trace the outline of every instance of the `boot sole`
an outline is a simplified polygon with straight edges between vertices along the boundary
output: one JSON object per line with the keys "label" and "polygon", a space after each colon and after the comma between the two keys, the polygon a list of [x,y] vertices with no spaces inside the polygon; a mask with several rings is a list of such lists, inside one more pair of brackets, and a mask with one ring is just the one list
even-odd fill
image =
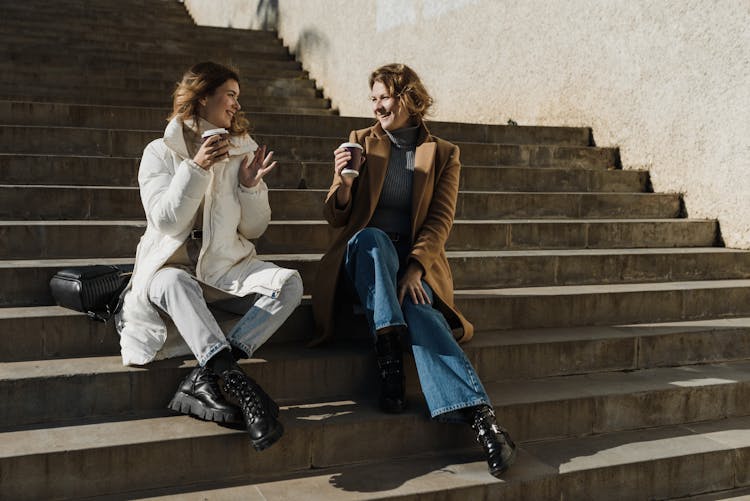
{"label": "boot sole", "polygon": [[280,421],[275,421],[275,425],[273,429],[268,433],[264,436],[260,438],[255,440],[251,440],[253,446],[256,451],[263,451],[271,446],[281,438],[284,432],[284,427]]}
{"label": "boot sole", "polygon": [[494,470],[490,470],[491,475],[497,478],[508,470],[510,466],[514,463],[516,457],[517,449],[514,448],[512,453],[506,462],[501,467]]}
{"label": "boot sole", "polygon": [[239,410],[235,413],[228,413],[206,408],[200,401],[193,397],[182,392],[177,392],[168,405],[168,408],[176,412],[192,416],[202,420],[224,424],[236,425],[245,423]]}

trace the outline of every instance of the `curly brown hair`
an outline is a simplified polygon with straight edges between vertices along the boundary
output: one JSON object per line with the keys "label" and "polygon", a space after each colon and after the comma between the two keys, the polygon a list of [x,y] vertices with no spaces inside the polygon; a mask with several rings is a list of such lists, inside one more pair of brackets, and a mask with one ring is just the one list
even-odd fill
{"label": "curly brown hair", "polygon": [[[177,83],[173,96],[173,109],[167,120],[177,117],[183,120],[191,119],[198,120],[199,101],[208,96],[213,95],[216,90],[228,80],[235,80],[239,85],[240,79],[237,70],[228,67],[214,62],[202,62],[194,65],[184,74],[181,81]],[[233,116],[229,130],[231,134],[239,135],[249,132],[249,122],[241,111]]]}
{"label": "curly brown hair", "polygon": [[416,72],[404,64],[395,63],[382,66],[373,71],[369,78],[369,85],[371,89],[375,82],[381,82],[392,96],[398,97],[400,104],[406,109],[410,116],[416,118],[420,121],[427,115],[434,101],[427,91]]}

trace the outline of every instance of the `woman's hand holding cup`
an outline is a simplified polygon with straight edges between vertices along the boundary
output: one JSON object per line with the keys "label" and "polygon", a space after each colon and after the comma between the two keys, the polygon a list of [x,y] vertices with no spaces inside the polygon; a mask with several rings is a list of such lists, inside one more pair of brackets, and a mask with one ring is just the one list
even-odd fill
{"label": "woman's hand holding cup", "polygon": [[334,168],[335,174],[341,178],[342,185],[348,188],[352,186],[354,180],[359,174],[359,170],[365,159],[363,152],[363,148],[357,143],[342,143],[334,152]]}
{"label": "woman's hand holding cup", "polygon": [[208,170],[217,162],[227,159],[229,156],[228,149],[229,151],[228,131],[225,129],[212,129],[205,132],[202,136],[203,141],[200,148],[193,159],[202,169]]}

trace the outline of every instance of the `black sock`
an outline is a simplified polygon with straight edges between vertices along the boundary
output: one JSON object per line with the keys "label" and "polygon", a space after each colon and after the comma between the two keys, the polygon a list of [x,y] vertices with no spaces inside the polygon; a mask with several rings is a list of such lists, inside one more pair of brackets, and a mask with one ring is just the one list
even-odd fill
{"label": "black sock", "polygon": [[232,346],[231,352],[234,359],[236,360],[245,359],[249,358],[247,354],[242,350],[236,346]]}
{"label": "black sock", "polygon": [[231,350],[228,347],[227,349],[223,349],[210,358],[206,364],[206,366],[213,370],[217,375],[236,366],[236,362]]}

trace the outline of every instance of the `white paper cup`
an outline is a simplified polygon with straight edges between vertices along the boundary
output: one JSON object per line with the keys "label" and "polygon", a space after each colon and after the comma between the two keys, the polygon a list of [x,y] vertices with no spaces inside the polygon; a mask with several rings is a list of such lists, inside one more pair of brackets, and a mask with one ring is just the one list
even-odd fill
{"label": "white paper cup", "polygon": [[208,138],[215,135],[225,135],[230,133],[224,128],[218,128],[214,129],[207,130],[201,135],[202,141],[204,141]]}
{"label": "white paper cup", "polygon": [[351,153],[351,158],[344,169],[341,170],[341,176],[344,177],[354,178],[358,177],[361,158],[362,153],[363,155],[363,147],[357,143],[347,142],[342,144],[338,147],[346,149]]}

